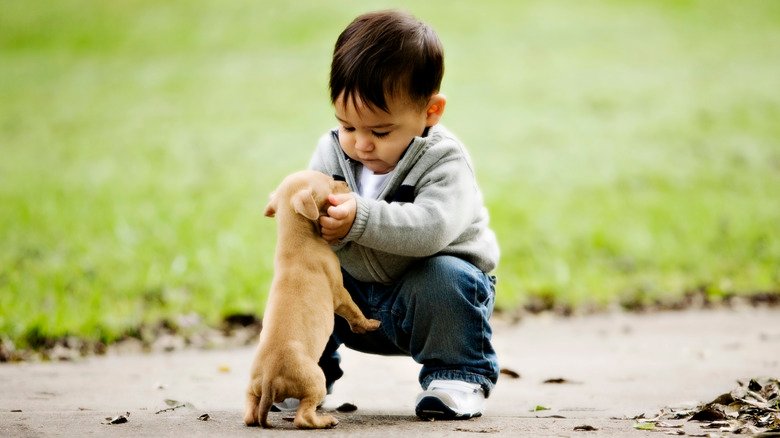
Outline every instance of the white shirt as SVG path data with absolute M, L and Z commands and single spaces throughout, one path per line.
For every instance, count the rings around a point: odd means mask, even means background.
M 394 172 L 394 170 L 384 174 L 376 174 L 365 167 L 361 167 L 358 184 L 358 194 L 366 198 L 376 199 Z

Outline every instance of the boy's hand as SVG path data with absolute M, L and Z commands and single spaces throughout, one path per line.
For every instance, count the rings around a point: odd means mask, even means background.
M 330 244 L 334 244 L 347 235 L 355 219 L 356 215 L 357 204 L 353 193 L 347 193 L 345 194 L 333 194 L 329 195 L 328 200 L 332 205 L 327 210 L 328 216 L 321 216 L 319 220 L 322 237 Z

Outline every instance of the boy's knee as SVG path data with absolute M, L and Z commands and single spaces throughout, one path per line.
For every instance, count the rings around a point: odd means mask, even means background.
M 417 287 L 412 287 L 416 292 L 416 299 L 430 302 L 436 305 L 440 305 L 455 300 L 459 301 L 465 299 L 473 304 L 475 300 L 481 301 L 474 293 L 484 288 L 484 274 L 477 268 L 468 262 L 454 256 L 434 256 L 423 261 L 411 274 L 407 281 L 417 282 Z M 477 295 L 484 295 L 482 292 Z

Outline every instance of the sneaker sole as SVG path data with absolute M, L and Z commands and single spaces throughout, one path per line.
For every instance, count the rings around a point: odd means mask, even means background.
M 482 416 L 481 412 L 470 414 L 459 414 L 448 407 L 439 398 L 432 396 L 428 396 L 421 399 L 417 405 L 415 411 L 417 416 L 422 419 L 429 420 L 463 420 Z

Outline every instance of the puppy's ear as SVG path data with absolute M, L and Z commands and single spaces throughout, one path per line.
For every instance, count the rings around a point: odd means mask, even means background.
M 294 194 L 291 200 L 291 203 L 294 210 L 308 219 L 314 221 L 319 218 L 319 210 L 316 204 L 316 202 L 313 196 L 313 192 L 311 188 L 303 189 Z
M 272 192 L 270 196 L 269 202 L 266 207 L 265 210 L 264 215 L 267 217 L 274 217 L 277 209 L 277 205 L 276 192 Z

